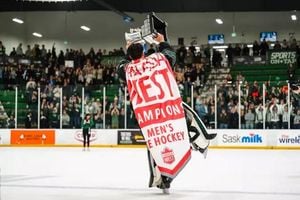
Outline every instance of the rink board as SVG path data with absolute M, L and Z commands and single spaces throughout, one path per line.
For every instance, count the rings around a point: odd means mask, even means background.
M 211 142 L 211 148 L 234 149 L 300 149 L 300 132 L 296 130 L 236 130 L 222 129 L 224 130 L 210 130 L 211 133 L 218 133 L 217 137 Z M 31 140 L 36 142 L 34 143 L 27 142 L 27 144 L 12 142 L 12 137 L 15 132 L 28 132 L 28 129 L 16 129 L 12 130 L 6 129 L 0 129 L 0 146 L 12 146 L 16 147 L 21 146 L 35 146 L 39 147 L 43 146 L 48 147 L 78 147 L 82 146 L 82 129 L 50 129 L 40 130 L 30 129 L 31 138 L 37 137 L 41 137 L 41 135 L 47 135 L 42 133 L 51 130 L 55 133 L 55 143 L 43 143 L 43 139 L 39 139 L 40 143 L 36 143 L 37 140 Z M 140 147 L 144 148 L 145 144 L 139 130 L 111 129 L 92 129 L 91 146 L 96 147 L 125 147 L 129 148 L 133 147 L 135 148 Z M 13 141 L 16 141 L 15 137 Z M 124 137 L 124 132 L 126 133 Z

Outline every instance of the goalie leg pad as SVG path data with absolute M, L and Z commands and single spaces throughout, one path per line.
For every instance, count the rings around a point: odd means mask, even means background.
M 160 172 L 152 156 L 151 155 L 150 151 L 148 149 L 147 151 L 149 166 L 150 174 L 149 187 L 157 187 L 161 185 L 162 181 L 162 177 Z
M 191 145 L 194 150 L 198 150 L 202 153 L 206 153 L 207 148 L 209 145 L 209 140 L 211 140 L 215 138 L 216 136 L 216 134 L 208 134 L 208 133 L 205 126 L 197 114 L 193 111 L 191 107 L 184 103 L 183 102 L 183 106 L 185 111 L 187 122 L 190 139 Z
M 149 164 L 150 174 L 149 187 L 157 187 L 161 189 L 166 189 L 170 188 L 170 185 L 173 179 L 172 178 L 161 175 L 161 173 L 152 156 L 149 150 L 147 152 Z

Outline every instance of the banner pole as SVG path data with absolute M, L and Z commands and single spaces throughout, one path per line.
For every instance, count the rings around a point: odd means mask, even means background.
M 266 114 L 266 111 L 265 98 L 266 91 L 264 90 L 266 90 L 265 85 L 264 83 L 263 86 L 263 129 L 265 129 Z
M 103 128 L 106 129 L 106 125 L 105 127 L 106 123 L 105 121 L 106 121 L 105 117 L 106 113 L 106 107 L 105 109 L 106 105 L 105 107 L 106 99 L 105 101 L 106 92 L 106 88 L 104 85 L 103 90 Z
M 291 125 L 290 121 L 291 119 L 290 114 L 291 116 L 290 102 L 291 98 L 290 100 L 290 83 L 288 83 L 288 90 L 287 99 L 288 113 L 288 129 L 290 129 L 290 125 Z
M 38 120 L 37 125 L 38 125 L 38 129 L 40 129 L 40 116 L 41 112 L 40 114 L 41 107 L 41 103 L 40 99 L 41 101 L 40 97 L 41 99 L 40 91 L 40 87 L 38 87 L 38 107 L 37 120 Z
M 60 129 L 62 129 L 62 122 L 63 108 L 63 91 L 61 86 L 60 91 Z
M 217 129 L 217 85 L 215 84 L 214 90 L 215 88 L 214 94 L 215 108 L 215 129 Z
M 125 111 L 124 118 L 125 116 L 124 121 L 124 128 L 127 129 L 127 87 L 125 87 L 124 96 L 124 113 Z
M 193 83 L 191 86 L 191 108 L 194 109 L 194 96 L 193 92 L 194 88 Z
M 15 128 L 17 128 L 17 124 L 18 118 L 17 119 L 18 115 L 18 87 L 16 87 L 15 90 Z
M 239 124 L 238 128 L 241 129 L 241 85 L 239 82 L 238 87 L 238 108 L 239 120 Z
M 85 115 L 84 111 L 85 101 L 85 96 L 84 98 L 85 94 L 85 91 L 83 86 L 82 89 L 82 109 L 81 107 L 82 117 L 81 115 L 82 119 L 83 122 L 84 118 L 84 114 Z

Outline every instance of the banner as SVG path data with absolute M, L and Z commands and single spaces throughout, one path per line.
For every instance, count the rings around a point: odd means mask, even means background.
M 144 137 L 141 131 L 142 130 L 118 130 L 118 144 L 124 144 L 145 145 L 146 143 Z
M 293 64 L 297 62 L 297 56 L 296 51 L 268 51 L 268 63 L 273 65 L 277 65 L 281 64 L 286 65 Z
M 218 146 L 263 146 L 267 146 L 267 136 L 268 136 L 265 132 L 265 130 L 256 130 L 258 129 L 252 130 L 229 130 L 223 129 L 222 131 L 220 130 L 216 131 L 218 132 L 217 138 L 218 142 Z
M 299 131 L 283 130 L 278 133 L 277 136 L 277 146 L 292 147 L 300 147 L 300 133 Z
M 50 145 L 54 145 L 55 143 L 55 130 L 51 130 L 47 129 L 45 130 L 41 129 L 37 130 L 33 129 L 29 129 L 23 130 L 18 129 L 14 130 L 11 130 L 11 144 L 16 145 L 34 145 L 38 144 L 41 145 L 45 144 Z
M 178 87 L 171 68 L 168 61 L 163 54 L 155 53 L 141 60 L 134 61 L 126 66 L 126 77 L 129 94 L 136 118 L 142 131 L 144 137 L 149 150 L 159 169 L 162 174 L 169 177 L 174 178 L 190 159 L 191 153 L 187 127 L 184 110 L 183 111 L 182 101 Z

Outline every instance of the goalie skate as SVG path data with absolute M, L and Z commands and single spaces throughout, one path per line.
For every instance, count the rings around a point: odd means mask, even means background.
M 168 194 L 166 195 L 170 194 L 169 188 L 165 188 L 163 189 L 162 190 L 163 194 Z

